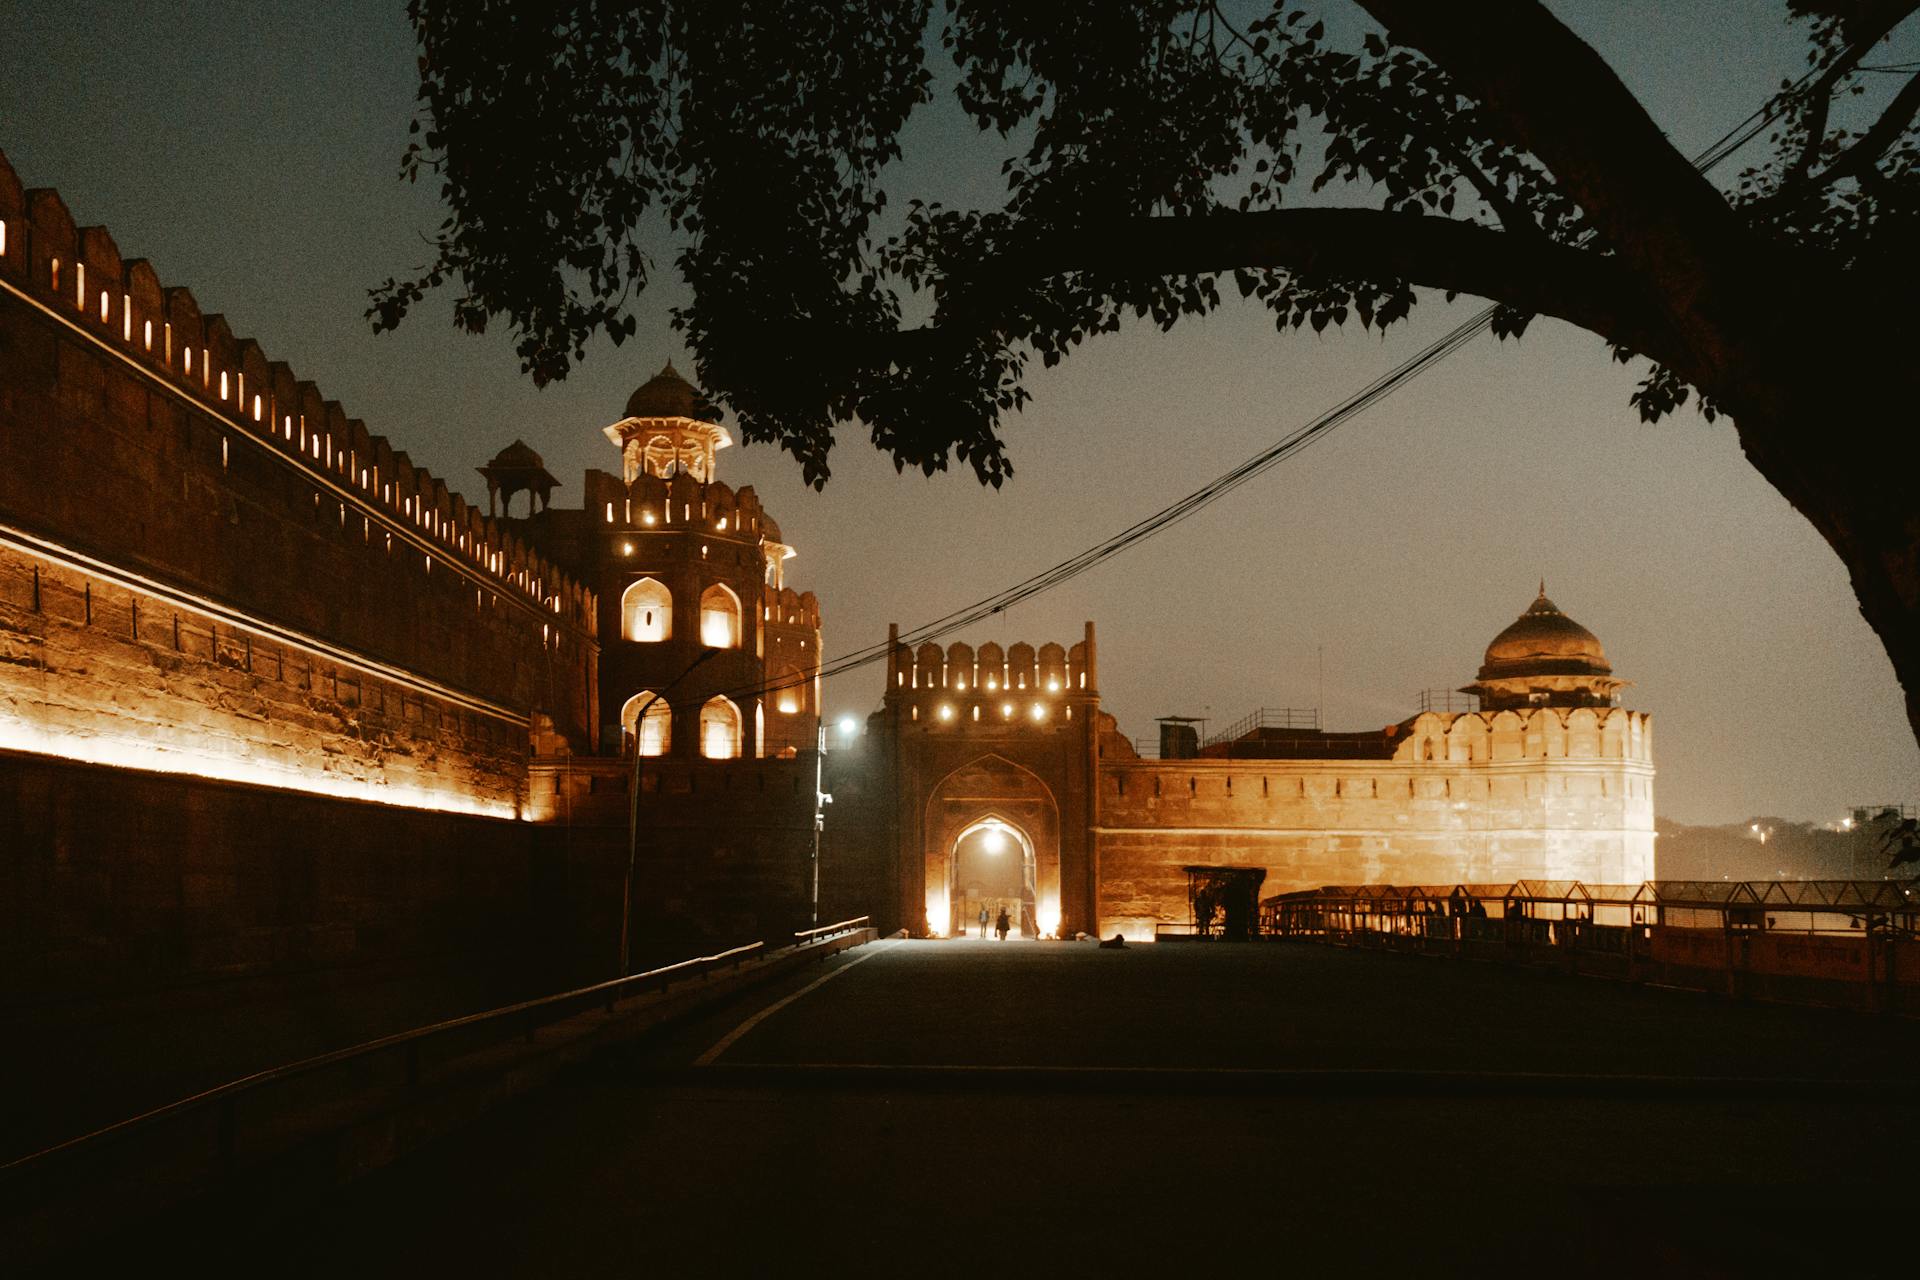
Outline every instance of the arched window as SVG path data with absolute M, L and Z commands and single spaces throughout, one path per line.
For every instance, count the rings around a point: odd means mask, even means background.
M 755 708 L 756 756 L 764 757 L 767 753 L 767 738 L 765 724 L 765 711 L 764 702 L 756 699 Z
M 730 759 L 741 755 L 742 724 L 739 709 L 725 696 L 715 696 L 702 707 L 700 715 L 700 749 L 703 756 L 714 759 Z
M 658 642 L 671 638 L 672 595 L 663 583 L 651 578 L 643 578 L 628 586 L 622 597 L 622 635 L 627 641 Z
M 741 607 L 738 597 L 724 585 L 717 584 L 705 590 L 700 599 L 700 635 L 702 645 L 714 648 L 734 648 L 739 646 L 741 630 Z
M 637 738 L 638 753 L 643 756 L 664 756 L 671 744 L 671 710 L 665 698 L 655 699 L 654 693 L 643 691 L 628 700 L 622 709 L 623 750 L 630 751 L 635 748 Z M 644 719 L 636 728 L 636 720 L 643 706 L 647 707 Z

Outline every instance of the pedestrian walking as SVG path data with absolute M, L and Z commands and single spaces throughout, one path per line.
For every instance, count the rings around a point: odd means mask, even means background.
M 979 936 L 983 941 L 987 934 L 989 919 L 989 907 L 983 902 L 980 907 L 978 915 Z
M 1002 907 L 996 919 L 996 928 L 1000 942 L 1006 941 L 1010 927 L 1010 919 L 1006 909 Z

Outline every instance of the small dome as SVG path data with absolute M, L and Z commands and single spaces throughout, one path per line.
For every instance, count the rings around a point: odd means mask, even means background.
M 516 439 L 513 443 L 502 449 L 490 462 L 490 466 L 501 469 L 543 469 L 544 463 L 542 457 L 522 441 Z
M 711 422 L 716 420 L 714 409 L 698 389 L 684 379 L 669 362 L 661 371 L 633 392 L 626 404 L 625 413 L 626 418 L 686 418 Z
M 1515 621 L 1498 634 L 1486 649 L 1481 678 L 1536 672 L 1542 674 L 1608 674 L 1612 671 L 1599 640 L 1588 630 L 1564 614 L 1545 594 L 1543 582 L 1538 596 L 1531 606 Z

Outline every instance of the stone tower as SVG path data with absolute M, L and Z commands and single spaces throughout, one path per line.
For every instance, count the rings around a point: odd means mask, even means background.
M 795 554 L 751 487 L 735 490 L 716 479 L 716 455 L 733 443 L 712 405 L 669 364 L 630 395 L 621 417 L 602 432 L 621 451 L 621 474 L 588 470 L 582 510 L 543 510 L 527 521 L 529 534 L 591 585 L 598 599 L 601 654 L 598 674 L 599 752 L 710 759 L 790 755 L 817 742 L 820 613 L 812 593 L 798 594 L 785 586 L 785 562 Z

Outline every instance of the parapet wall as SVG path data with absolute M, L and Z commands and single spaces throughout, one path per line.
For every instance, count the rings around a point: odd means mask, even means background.
M 320 760 L 323 772 L 410 787 L 421 770 L 494 812 L 518 799 L 505 774 L 525 765 L 527 726 L 536 718 L 584 747 L 594 739 L 595 600 L 500 521 L 493 521 L 230 329 L 220 316 L 203 316 L 188 290 L 163 288 L 144 260 L 123 261 L 103 228 L 78 228 L 54 191 L 24 191 L 0 156 L 0 534 L 10 558 L 6 599 L 17 667 L 0 681 L 15 729 L 41 738 L 0 744 L 59 753 L 59 735 L 135 734 L 165 706 L 181 708 L 169 728 L 257 746 L 278 766 Z M 432 725 L 475 724 L 403 759 L 385 745 L 409 714 Z M 285 660 L 263 672 L 263 651 L 301 651 L 292 668 L 329 691 L 299 687 L 308 710 L 289 712 Z M 220 649 L 221 629 L 253 664 L 236 663 Z M 107 641 L 132 645 L 128 654 L 95 662 Z M 166 613 L 184 618 L 180 644 Z M 342 672 L 354 692 L 333 696 Z
M 1534 708 L 1524 712 L 1418 716 L 1392 760 L 1102 759 L 1100 773 L 1098 841 L 1101 930 L 1150 938 L 1155 924 L 1188 921 L 1186 866 L 1264 867 L 1263 895 L 1329 884 L 1511 882 L 1527 879 L 1634 885 L 1653 877 L 1654 838 L 1650 716 L 1617 708 Z
M 539 648 L 573 659 L 594 637 L 592 598 L 506 524 L 489 518 L 279 363 L 270 363 L 252 340 L 234 337 L 223 316 L 204 316 L 188 289 L 163 287 L 145 260 L 124 261 L 104 228 L 77 228 L 56 191 L 24 191 L 0 155 L 0 280 L 8 286 L 7 457 L 0 474 L 0 512 L 35 520 L 43 532 L 81 537 L 93 549 L 144 561 L 188 583 L 448 679 L 466 678 L 477 693 L 492 682 L 461 641 L 474 613 L 499 613 Z M 331 525 L 387 558 L 328 564 L 312 536 L 283 547 L 260 541 L 248 526 L 259 520 Z M 386 624 L 402 609 L 360 607 L 375 601 L 391 606 L 428 591 L 471 604 L 466 616 L 451 610 L 442 626 L 422 615 L 397 628 Z M 341 601 L 335 590 L 358 587 L 359 600 Z
M 1091 623 L 1087 638 L 1067 648 L 1051 641 L 1036 648 L 1023 640 L 1003 648 L 996 642 L 988 642 L 977 648 L 960 641 L 944 647 L 929 641 L 915 649 L 897 643 L 890 652 L 888 683 L 889 696 L 931 692 L 978 695 L 1035 693 L 1091 693 L 1098 690 L 1092 652 Z
M 1462 763 L 1563 759 L 1617 759 L 1652 764 L 1653 733 L 1650 714 L 1616 707 L 1586 707 L 1566 708 L 1543 706 L 1494 712 L 1422 713 L 1398 729 L 1393 759 L 1401 761 L 1446 761 Z

